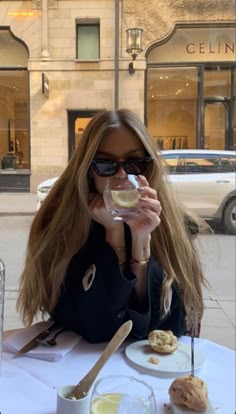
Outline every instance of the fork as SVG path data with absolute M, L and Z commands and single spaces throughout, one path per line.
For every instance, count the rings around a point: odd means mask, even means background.
M 57 345 L 57 340 L 56 340 L 59 335 L 67 329 L 63 328 L 61 329 L 59 329 L 51 338 L 47 339 L 49 337 L 47 337 L 44 339 L 38 339 L 37 342 L 42 345 L 50 346 L 54 346 Z

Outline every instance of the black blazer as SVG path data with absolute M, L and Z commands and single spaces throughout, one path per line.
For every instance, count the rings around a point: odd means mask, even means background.
M 161 319 L 160 314 L 160 294 L 163 277 L 163 270 L 152 256 L 147 269 L 147 293 L 145 302 L 142 307 L 138 304 L 134 287 L 136 282 L 136 276 L 130 269 L 129 265 L 121 272 L 116 253 L 106 241 L 104 227 L 96 222 L 92 222 L 91 230 L 87 241 L 83 247 L 73 256 L 67 269 L 60 297 L 52 315 L 55 321 L 72 330 L 77 332 L 90 342 L 102 342 L 110 340 L 117 329 L 126 321 L 131 319 L 133 323 L 132 335 L 138 339 L 146 338 L 151 330 L 157 329 L 172 330 L 177 337 L 186 333 L 185 314 L 183 305 L 175 289 L 173 289 L 171 308 L 167 316 Z M 127 255 L 130 255 L 131 244 L 129 228 L 125 225 L 126 233 L 126 242 L 129 247 Z

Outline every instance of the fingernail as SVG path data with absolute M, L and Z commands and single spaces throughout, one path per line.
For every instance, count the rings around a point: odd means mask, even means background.
M 144 176 L 143 175 L 139 175 L 135 177 L 139 180 L 145 179 L 144 178 Z
M 139 200 L 143 201 L 147 201 L 147 197 L 140 197 Z

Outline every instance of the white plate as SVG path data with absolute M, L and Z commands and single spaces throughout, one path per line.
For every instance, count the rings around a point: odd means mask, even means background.
M 191 346 L 187 344 L 178 343 L 178 347 L 173 353 L 164 355 L 153 351 L 150 347 L 148 340 L 143 340 L 131 344 L 126 348 L 125 352 L 127 357 L 129 361 L 142 368 L 147 369 L 158 375 L 164 376 L 183 375 L 191 373 Z M 195 370 L 197 370 L 202 366 L 204 362 L 204 358 L 201 352 L 195 347 L 194 362 L 195 366 Z M 158 364 L 154 364 L 148 361 L 150 357 L 158 358 L 159 362 Z

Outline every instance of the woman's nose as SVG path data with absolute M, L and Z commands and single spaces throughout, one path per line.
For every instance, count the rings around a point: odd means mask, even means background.
M 122 178 L 122 179 L 127 177 L 127 174 L 125 170 L 122 166 L 120 166 L 118 171 L 117 172 L 115 176 L 117 178 Z

